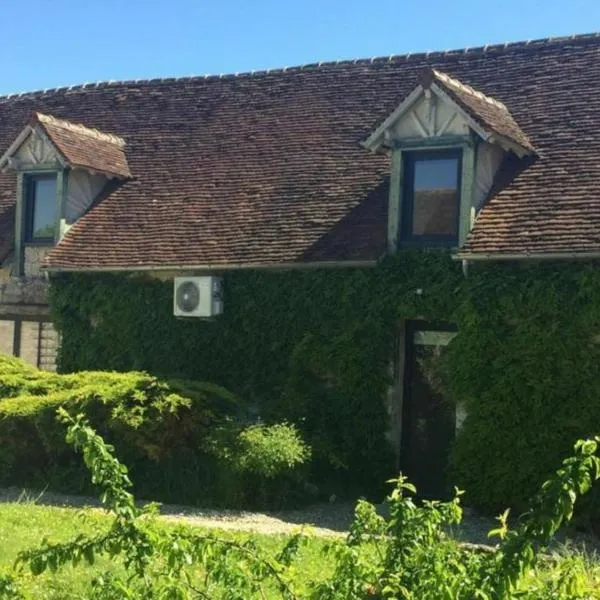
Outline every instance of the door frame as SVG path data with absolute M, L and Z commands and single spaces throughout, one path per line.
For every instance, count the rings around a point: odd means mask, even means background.
M 411 387 L 413 372 L 413 361 L 414 347 L 418 345 L 426 345 L 445 346 L 449 344 L 458 332 L 456 325 L 445 321 L 413 320 L 405 320 L 404 326 L 403 365 L 402 398 L 400 429 L 400 437 L 398 463 L 400 467 L 406 453 L 410 451 L 409 446 L 409 436 L 407 430 L 411 423 L 411 406 L 412 402 L 411 395 Z M 430 332 L 434 335 L 439 332 L 439 344 L 429 344 L 424 342 L 420 344 L 414 342 L 415 336 L 419 332 Z M 449 333 L 454 334 L 449 337 Z

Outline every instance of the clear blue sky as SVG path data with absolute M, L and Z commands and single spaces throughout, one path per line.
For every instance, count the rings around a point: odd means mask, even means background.
M 454 48 L 595 31 L 600 30 L 600 0 L 302 0 L 4 0 L 0 9 L 2 56 L 0 63 L 0 94 L 104 80 L 146 78 L 243 71 L 302 64 L 311 62 Z

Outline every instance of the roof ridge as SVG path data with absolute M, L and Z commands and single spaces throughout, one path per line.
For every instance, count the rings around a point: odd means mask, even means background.
M 123 138 L 113 134 L 103 132 L 97 129 L 88 127 L 84 125 L 57 118 L 47 114 L 36 112 L 35 117 L 41 124 L 48 124 L 64 128 L 76 133 L 90 137 L 98 140 L 103 141 L 117 145 L 123 149 L 125 145 L 125 142 Z
M 600 39 L 600 31 L 596 32 L 541 38 L 511 42 L 488 44 L 481 46 L 459 48 L 442 51 L 431 51 L 412 53 L 364 58 L 324 61 L 308 63 L 290 67 L 282 67 L 214 75 L 210 74 L 173 77 L 120 80 L 108 80 L 29 91 L 4 94 L 0 94 L 0 102 L 8 99 L 37 97 L 58 92 L 79 91 L 94 88 L 136 84 L 140 85 L 209 79 L 214 80 L 218 79 L 260 76 L 278 73 L 289 73 L 340 65 L 383 63 L 420 58 L 438 58 L 462 54 L 485 53 L 492 51 L 515 49 L 577 41 L 596 40 Z
M 505 104 L 495 98 L 488 96 L 482 92 L 440 71 L 435 69 L 431 69 L 437 78 L 447 85 L 457 88 L 462 91 L 480 99 L 507 112 L 509 112 Z

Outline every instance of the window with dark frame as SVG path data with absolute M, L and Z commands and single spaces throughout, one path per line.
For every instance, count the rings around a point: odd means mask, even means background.
M 401 240 L 407 242 L 424 243 L 455 244 L 458 239 L 460 205 L 461 165 L 462 152 L 458 150 L 449 150 L 445 151 L 423 151 L 406 153 L 404 157 L 404 177 Z
M 30 175 L 26 177 L 26 213 L 25 242 L 34 243 L 53 243 L 56 225 L 55 221 L 57 196 L 57 178 L 55 174 L 49 175 Z

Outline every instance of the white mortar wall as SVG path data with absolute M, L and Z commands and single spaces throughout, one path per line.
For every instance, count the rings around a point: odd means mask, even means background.
M 66 224 L 71 225 L 87 211 L 107 182 L 106 176 L 94 175 L 84 170 L 76 169 L 69 174 L 68 180 L 65 213 Z
M 24 361 L 37 367 L 38 365 L 38 352 L 39 330 L 40 322 L 24 321 L 21 324 L 21 333 L 20 356 Z
M 29 136 L 21 145 L 15 154 L 15 157 L 24 164 L 31 165 L 54 162 L 58 159 L 55 149 L 45 138 L 36 131 L 34 131 Z
M 13 355 L 14 329 L 15 325 L 13 320 L 0 320 L 0 353 L 11 355 Z
M 505 153 L 499 146 L 484 142 L 479 145 L 477 149 L 477 155 L 474 185 L 474 203 L 477 210 L 481 208 L 486 199 L 494 181 L 494 179 L 502 161 Z
M 53 324 L 49 322 L 43 322 L 40 324 L 41 328 L 41 336 L 40 361 L 39 368 L 49 371 L 56 371 L 56 361 L 59 344 L 59 338 L 58 333 L 54 328 Z
M 41 267 L 44 257 L 46 256 L 53 246 L 51 245 L 37 245 L 33 246 L 25 246 L 24 251 L 24 276 L 39 276 L 43 274 Z

